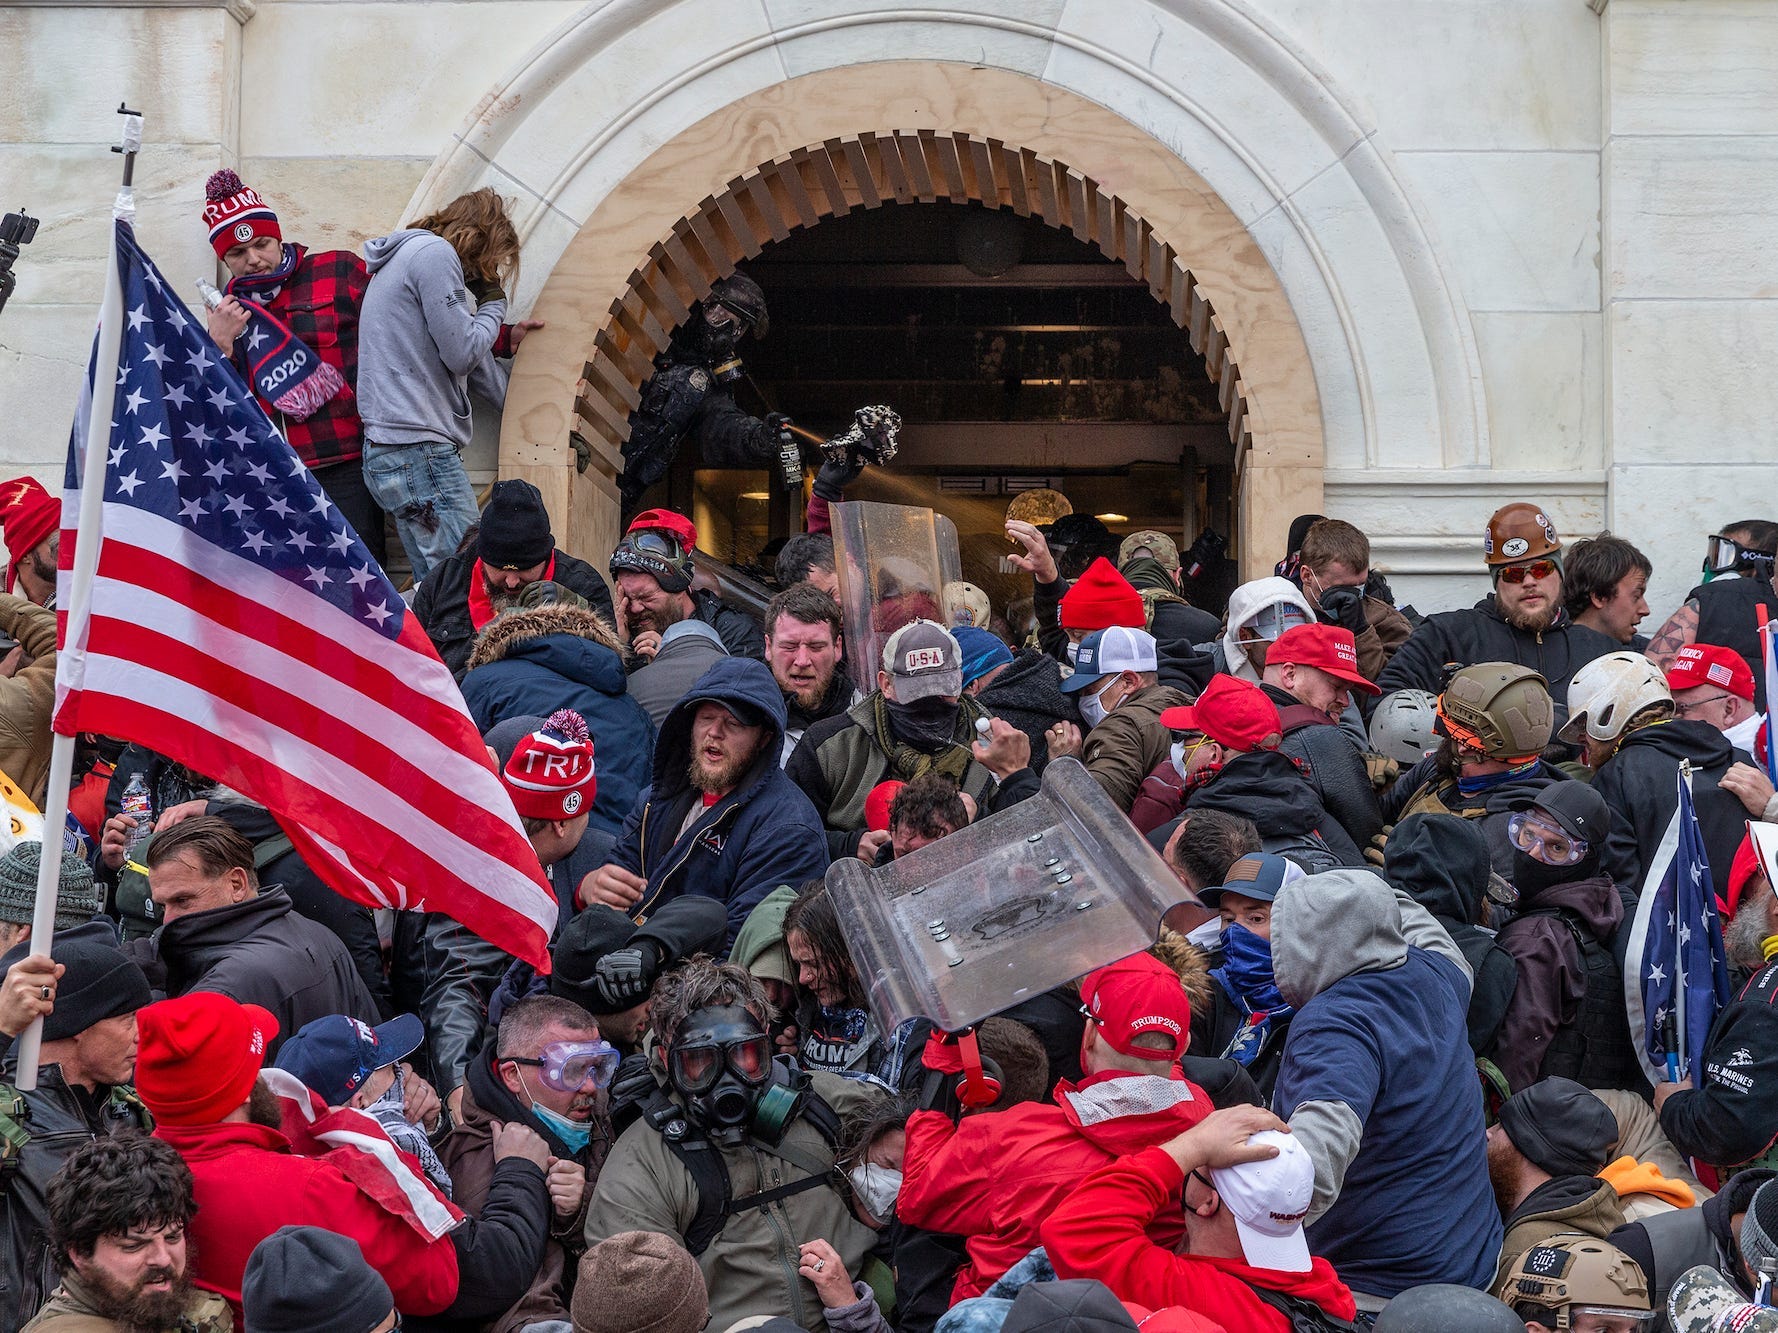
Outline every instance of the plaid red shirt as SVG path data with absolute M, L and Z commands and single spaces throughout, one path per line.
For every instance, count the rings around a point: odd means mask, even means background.
M 359 314 L 370 276 L 359 255 L 346 250 L 311 253 L 297 245 L 298 262 L 290 278 L 265 308 L 345 378 L 348 387 L 304 421 L 287 418 L 263 397 L 258 400 L 303 461 L 312 469 L 360 458 L 363 452 L 362 427 L 355 398 Z M 245 375 L 245 359 L 237 349 L 233 362 Z

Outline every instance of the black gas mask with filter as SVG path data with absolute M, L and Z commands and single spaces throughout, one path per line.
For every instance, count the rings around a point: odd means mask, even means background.
M 736 1004 L 698 1009 L 685 1019 L 668 1053 L 668 1081 L 683 1100 L 690 1120 L 719 1148 L 734 1148 L 751 1138 L 770 1144 L 778 1143 L 803 1106 L 808 1078 L 787 1059 L 773 1059 L 771 1036 L 750 1011 Z

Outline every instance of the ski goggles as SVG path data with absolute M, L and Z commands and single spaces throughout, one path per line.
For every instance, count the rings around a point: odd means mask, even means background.
M 1553 560 L 1545 558 L 1520 564 L 1510 565 L 1500 568 L 1497 575 L 1498 581 L 1515 585 L 1522 583 L 1528 579 L 1541 580 L 1549 577 L 1558 571 L 1558 564 Z
M 1717 576 L 1750 568 L 1769 577 L 1773 569 L 1775 557 L 1771 553 L 1743 548 L 1731 538 L 1721 535 L 1713 535 L 1708 538 L 1707 552 L 1702 568 L 1703 574 Z
M 750 1086 L 760 1086 L 770 1078 L 772 1062 L 772 1042 L 768 1035 L 761 1034 L 722 1042 L 707 1042 L 673 1045 L 669 1056 L 670 1072 L 675 1087 L 687 1094 L 706 1093 L 719 1082 L 725 1067 Z
M 599 1090 L 609 1086 L 620 1062 L 620 1053 L 605 1041 L 589 1042 L 555 1042 L 544 1046 L 538 1058 L 507 1057 L 500 1062 L 539 1067 L 541 1081 L 556 1091 L 577 1093 L 590 1079 Z
M 1575 838 L 1532 811 L 1513 813 L 1508 819 L 1508 833 L 1515 846 L 1534 858 L 1552 866 L 1574 865 L 1587 855 L 1591 845 L 1587 840 Z

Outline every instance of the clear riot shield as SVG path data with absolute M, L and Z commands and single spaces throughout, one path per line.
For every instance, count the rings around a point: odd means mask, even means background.
M 866 694 L 874 692 L 884 644 L 894 631 L 921 617 L 943 624 L 942 590 L 946 582 L 962 577 L 956 530 L 951 522 L 926 508 L 871 502 L 844 502 L 831 505 L 831 522 L 848 665 L 854 683 Z
M 958 1030 L 1153 944 L 1164 913 L 1187 895 L 1166 865 L 1078 761 L 1065 758 L 1047 766 L 1039 794 L 875 870 L 854 857 L 835 861 L 825 878 L 874 1013 L 887 1030 L 912 1017 L 925 1016 L 945 1030 Z

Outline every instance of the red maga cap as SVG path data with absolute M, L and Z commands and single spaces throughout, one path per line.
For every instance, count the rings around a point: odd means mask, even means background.
M 1190 1039 L 1191 1009 L 1179 975 L 1151 954 L 1138 953 L 1089 973 L 1080 983 L 1084 1007 L 1110 1045 L 1123 1055 L 1171 1063 L 1185 1053 Z M 1157 1033 L 1169 1039 L 1169 1046 L 1159 1049 L 1136 1045 L 1134 1039 L 1144 1033 Z
M 1381 690 L 1360 671 L 1354 635 L 1350 631 L 1335 625 L 1317 623 L 1291 626 L 1272 644 L 1266 655 L 1266 666 L 1290 664 L 1316 668 L 1373 696 L 1381 694 Z

